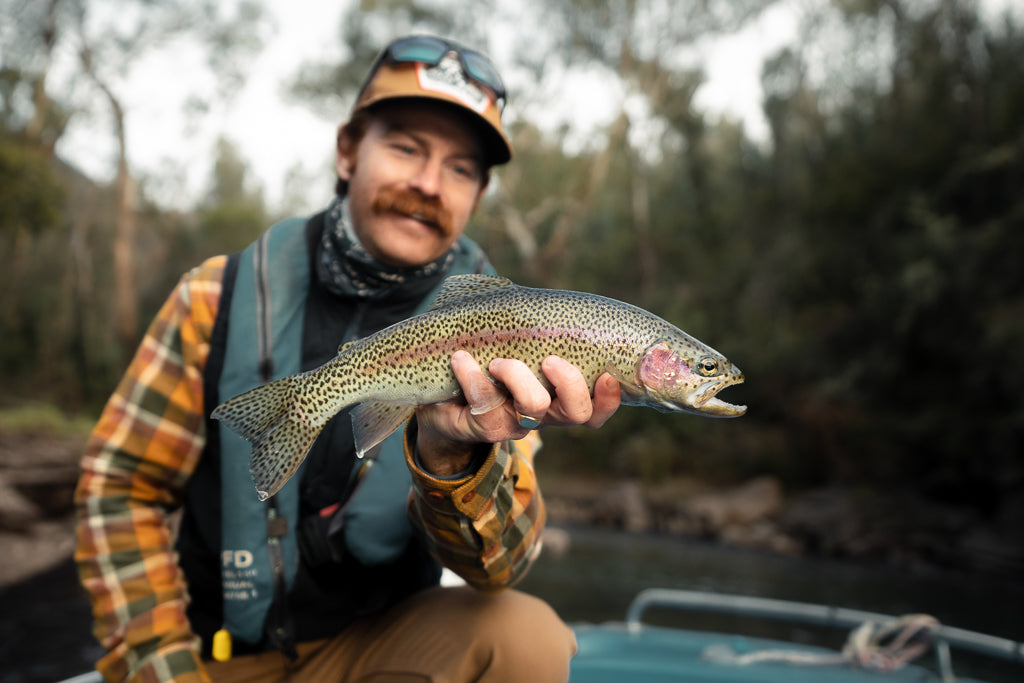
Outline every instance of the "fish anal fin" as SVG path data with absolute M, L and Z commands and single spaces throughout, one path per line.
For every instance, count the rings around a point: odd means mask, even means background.
M 412 405 L 370 401 L 359 404 L 352 411 L 351 415 L 357 455 L 362 458 L 375 446 L 385 439 L 410 418 L 416 407 Z
M 448 277 L 443 283 L 441 290 L 435 299 L 431 310 L 445 307 L 463 299 L 498 289 L 517 286 L 510 280 L 504 277 L 482 274 L 465 274 Z

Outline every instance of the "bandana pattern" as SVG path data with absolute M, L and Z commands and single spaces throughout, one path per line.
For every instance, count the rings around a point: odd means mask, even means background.
M 352 227 L 347 202 L 344 197 L 336 197 L 329 206 L 325 218 L 325 225 L 316 259 L 317 276 L 321 284 L 334 294 L 368 300 L 385 298 L 396 289 L 418 281 L 436 278 L 438 274 L 447 271 L 456 254 L 457 244 L 437 260 L 422 266 L 401 268 L 380 263 L 367 252 Z

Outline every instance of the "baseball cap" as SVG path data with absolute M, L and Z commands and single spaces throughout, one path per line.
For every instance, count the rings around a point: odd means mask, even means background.
M 512 158 L 512 146 L 502 126 L 501 115 L 507 96 L 504 84 L 496 68 L 486 56 L 452 41 L 432 36 L 409 36 L 394 40 L 380 53 L 360 91 L 353 113 L 384 101 L 401 98 L 426 98 L 444 101 L 470 111 L 480 123 L 489 162 L 493 164 L 505 164 Z

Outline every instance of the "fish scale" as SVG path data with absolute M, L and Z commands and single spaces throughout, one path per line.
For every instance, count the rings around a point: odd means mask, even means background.
M 295 473 L 325 423 L 344 407 L 359 404 L 351 413 L 357 451 L 361 457 L 408 419 L 416 407 L 458 398 L 462 393 L 449 363 L 453 352 L 467 350 L 484 369 L 495 358 L 511 358 L 523 361 L 550 392 L 553 388 L 541 370 L 541 362 L 550 355 L 558 355 L 580 369 L 592 392 L 598 377 L 606 371 L 621 383 L 623 404 L 651 407 L 664 412 L 682 412 L 723 417 L 743 415 L 745 407 L 728 404 L 715 397 L 722 388 L 743 382 L 743 374 L 721 354 L 662 319 L 636 306 L 592 294 L 562 290 L 526 288 L 498 276 L 463 275 L 447 278 L 432 310 L 399 322 L 372 335 L 343 345 L 336 358 L 313 370 L 268 383 L 224 402 L 211 415 L 254 444 L 250 468 L 260 499 L 271 497 Z

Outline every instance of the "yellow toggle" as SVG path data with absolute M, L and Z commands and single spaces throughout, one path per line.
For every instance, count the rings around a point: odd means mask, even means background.
M 232 641 L 230 632 L 223 628 L 213 634 L 212 647 L 212 655 L 214 660 L 223 662 L 231 659 L 232 653 Z

